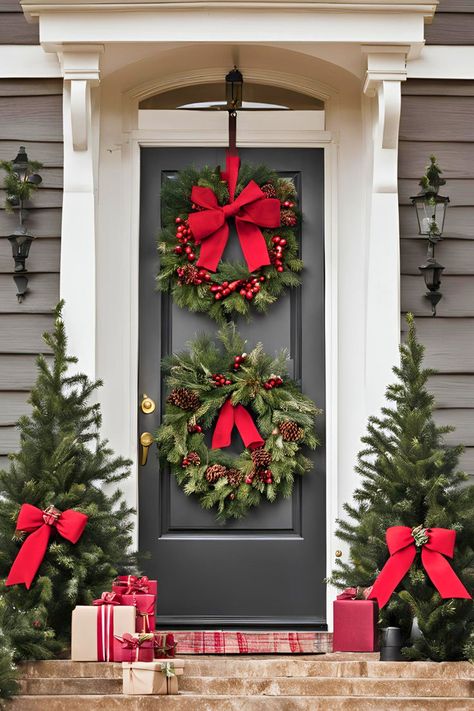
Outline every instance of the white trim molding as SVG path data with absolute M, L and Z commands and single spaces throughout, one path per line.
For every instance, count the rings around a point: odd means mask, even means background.
M 367 70 L 363 93 L 377 102 L 369 108 L 370 128 L 373 138 L 372 191 L 371 199 L 368 263 L 366 331 L 366 399 L 367 415 L 378 412 L 384 401 L 385 389 L 390 380 L 392 367 L 398 362 L 400 335 L 400 279 L 398 189 L 398 145 L 401 104 L 401 82 L 407 79 L 406 61 L 408 48 L 393 47 L 365 48 L 367 55 Z
M 63 47 L 59 57 L 64 79 L 63 104 L 64 156 L 64 181 L 60 276 L 60 295 L 66 301 L 64 315 L 68 332 L 71 351 L 78 357 L 78 368 L 94 379 L 96 375 L 96 185 L 98 145 L 98 125 L 99 113 L 96 98 L 92 93 L 99 82 L 99 59 L 103 48 L 99 46 Z

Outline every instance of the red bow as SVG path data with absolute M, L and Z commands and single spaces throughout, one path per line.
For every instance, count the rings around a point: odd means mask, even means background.
M 72 510 L 61 512 L 51 506 L 44 511 L 29 504 L 23 504 L 18 515 L 16 530 L 32 534 L 24 542 L 12 566 L 6 582 L 6 586 L 22 583 L 29 589 L 33 580 L 44 557 L 49 541 L 53 527 L 57 529 L 58 533 L 64 538 L 74 544 L 80 539 L 87 523 L 88 515 Z
M 372 593 L 373 586 L 367 588 L 355 587 L 350 587 L 345 589 L 337 596 L 337 600 L 367 600 L 370 596 L 371 591 Z
M 93 605 L 99 606 L 106 605 L 121 605 L 122 603 L 121 596 L 116 593 L 110 592 L 103 592 L 100 598 L 93 601 Z
M 265 240 L 259 228 L 276 228 L 280 226 L 280 203 L 278 199 L 267 197 L 254 181 L 249 181 L 237 198 L 234 198 L 240 163 L 239 156 L 227 154 L 226 163 L 226 171 L 221 177 L 228 182 L 230 202 L 223 206 L 219 205 L 216 195 L 210 188 L 197 186 L 192 187 L 191 201 L 205 210 L 189 214 L 188 220 L 196 243 L 202 243 L 199 260 L 196 265 L 215 272 L 224 251 L 229 235 L 228 219 L 234 216 L 236 228 L 243 254 L 250 272 L 271 263 Z
M 470 595 L 444 556 L 453 559 L 456 535 L 456 531 L 442 528 L 430 528 L 423 531 L 425 538 L 421 545 L 421 561 L 428 575 L 442 598 L 457 598 L 472 599 Z M 400 526 L 387 528 L 386 535 L 387 545 L 391 556 L 380 573 L 368 598 L 377 599 L 380 608 L 384 607 L 389 600 L 392 593 L 411 567 L 416 555 L 416 548 L 413 530 L 408 527 Z
M 146 576 L 139 577 L 132 575 L 126 576 L 118 576 L 114 582 L 114 584 L 118 586 L 122 586 L 126 588 L 123 594 L 141 593 L 146 594 L 149 592 L 149 578 Z
M 255 425 L 251 416 L 245 408 L 241 405 L 234 406 L 229 398 L 221 408 L 213 434 L 211 448 L 217 449 L 229 446 L 231 442 L 231 436 L 234 425 L 237 427 L 245 446 L 252 449 L 263 445 L 264 441 L 261 437 Z

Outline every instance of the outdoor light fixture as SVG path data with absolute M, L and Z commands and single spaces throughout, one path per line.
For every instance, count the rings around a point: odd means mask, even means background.
M 41 176 L 33 171 L 41 165 L 29 160 L 24 146 L 21 146 L 17 155 L 12 161 L 2 161 L 0 165 L 6 172 L 4 184 L 6 189 L 6 209 L 12 211 L 18 210 L 19 225 L 12 234 L 7 237 L 12 247 L 12 255 L 15 263 L 14 272 L 14 280 L 17 287 L 17 296 L 19 303 L 23 302 L 28 286 L 26 263 L 32 242 L 35 238 L 28 230 L 24 224 L 27 218 L 27 213 L 23 204 L 28 200 L 31 194 L 39 185 L 42 181 Z
M 229 148 L 232 152 L 236 150 L 236 130 L 237 110 L 242 107 L 243 87 L 243 76 L 235 65 L 233 69 L 225 76 L 226 88 L 226 102 L 229 115 Z
M 441 275 L 445 267 L 435 259 L 435 246 L 442 239 L 446 210 L 449 203 L 449 198 L 438 194 L 439 188 L 447 182 L 439 176 L 442 172 L 437 163 L 435 156 L 431 156 L 425 174 L 420 181 L 421 190 L 419 194 L 410 198 L 416 210 L 419 234 L 428 237 L 427 257 L 426 262 L 418 268 L 424 277 L 425 284 L 428 290 L 425 295 L 432 305 L 432 316 L 436 316 L 436 308 L 443 295 L 439 290 L 441 283 Z

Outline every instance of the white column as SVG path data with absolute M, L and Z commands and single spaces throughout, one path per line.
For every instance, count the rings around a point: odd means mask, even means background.
M 406 80 L 406 54 L 408 47 L 367 47 L 367 69 L 364 92 L 368 96 L 373 98 L 371 117 L 373 141 L 373 164 L 370 215 L 367 284 L 366 347 L 365 389 L 367 414 L 377 414 L 383 404 L 386 386 L 393 381 L 392 367 L 399 362 L 400 322 L 400 261 L 398 195 L 398 145 L 401 99 L 401 82 Z
M 96 378 L 96 216 L 95 211 L 96 189 L 96 161 L 98 120 L 94 97 L 99 80 L 99 62 L 102 46 L 64 46 L 58 51 L 64 79 L 63 109 L 64 149 L 64 185 L 60 277 L 60 295 L 65 301 L 64 314 L 69 344 L 69 352 L 78 358 L 77 369 L 92 378 Z

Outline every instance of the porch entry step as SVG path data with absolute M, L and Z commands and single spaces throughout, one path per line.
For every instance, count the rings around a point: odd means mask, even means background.
M 455 679 L 408 679 L 386 678 L 382 679 L 366 678 L 310 677 L 272 677 L 256 679 L 243 678 L 236 676 L 192 676 L 185 674 L 179 681 L 181 691 L 206 696 L 246 696 L 337 697 L 342 696 L 363 697 L 379 696 L 385 698 L 427 697 L 434 698 L 472 698 L 474 690 L 474 681 Z M 121 693 L 122 682 L 120 678 L 104 679 L 102 678 L 72 678 L 24 679 L 21 683 L 21 693 L 30 696 L 115 695 Z
M 377 696 L 365 696 L 356 701 L 353 697 L 335 696 L 323 697 L 203 695 L 186 692 L 174 696 L 130 696 L 116 695 L 98 696 L 94 695 L 84 696 L 24 696 L 15 698 L 9 705 L 11 711 L 69 711 L 146 711 L 154 711 L 158 708 L 162 711 L 326 711 L 446 711 L 474 711 L 474 700 L 465 698 L 449 697 L 439 698 L 427 697 L 381 698 Z
M 317 631 L 262 631 L 200 630 L 194 631 L 178 630 L 173 633 L 178 646 L 179 654 L 280 654 L 307 654 L 332 652 L 332 633 Z

